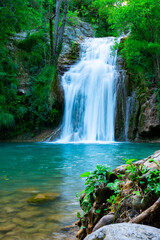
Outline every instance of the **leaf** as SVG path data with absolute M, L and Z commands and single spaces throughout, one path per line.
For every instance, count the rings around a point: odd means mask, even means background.
M 89 187 L 89 188 L 85 190 L 86 194 L 86 196 L 90 195 L 90 193 L 91 193 L 94 191 L 94 187 L 93 186 Z
M 133 191 L 133 193 L 137 195 L 137 196 L 141 196 L 140 191 Z
M 84 194 L 85 193 L 84 189 L 82 192 L 81 190 L 81 194 Z
M 80 218 L 81 216 L 80 212 L 77 212 L 77 218 Z
M 85 226 L 81 226 L 80 229 L 85 229 L 86 227 Z
M 79 176 L 83 178 L 84 177 L 89 177 L 90 173 L 91 172 L 86 172 L 82 174 Z
M 100 209 L 97 209 L 95 212 L 99 214 L 101 211 Z

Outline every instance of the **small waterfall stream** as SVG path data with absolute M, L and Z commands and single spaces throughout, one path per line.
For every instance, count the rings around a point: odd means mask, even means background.
M 65 101 L 65 105 L 62 134 L 59 142 L 92 142 L 101 141 L 110 142 L 114 141 L 114 127 L 116 96 L 116 81 L 118 73 L 116 66 L 117 52 L 113 54 L 111 48 L 115 43 L 115 37 L 108 37 L 106 38 L 90 38 L 85 40 L 81 46 L 81 54 L 80 61 L 69 69 L 62 77 L 62 83 L 64 91 Z

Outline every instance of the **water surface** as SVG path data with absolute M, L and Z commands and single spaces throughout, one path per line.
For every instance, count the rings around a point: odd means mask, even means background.
M 101 144 L 63 144 L 41 143 L 29 143 L 24 144 L 16 143 L 0 143 L 0 207 L 1 211 L 0 228 L 7 225 L 14 224 L 14 228 L 7 233 L 0 233 L 0 239 L 25 239 L 35 240 L 44 239 L 55 239 L 55 235 L 62 226 L 72 224 L 76 219 L 76 212 L 80 210 L 78 202 L 75 196 L 75 191 L 80 193 L 84 186 L 84 179 L 80 179 L 79 176 L 82 172 L 94 170 L 97 164 L 108 164 L 112 169 L 121 164 L 125 163 L 124 158 L 134 158 L 138 160 L 148 156 L 160 148 L 160 144 L 156 143 L 145 144 L 137 143 L 123 143 Z M 59 193 L 59 197 L 50 203 L 38 206 L 28 204 L 26 200 L 37 192 L 54 192 Z

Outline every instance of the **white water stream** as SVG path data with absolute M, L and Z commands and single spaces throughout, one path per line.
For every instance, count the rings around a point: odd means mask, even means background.
M 113 54 L 111 48 L 115 43 L 115 38 L 111 37 L 105 38 L 90 38 L 85 40 L 81 46 L 81 54 L 80 61 L 69 69 L 62 78 L 62 82 L 65 98 L 65 105 L 62 134 L 59 142 L 94 142 L 101 141 L 110 142 L 114 141 L 114 127 L 116 96 L 116 81 L 118 73 L 116 69 L 116 64 L 117 52 Z

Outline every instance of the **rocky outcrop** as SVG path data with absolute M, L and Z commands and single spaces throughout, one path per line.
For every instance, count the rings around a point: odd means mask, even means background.
M 138 131 L 139 137 L 147 137 L 152 139 L 152 138 L 156 137 L 160 137 L 159 133 L 160 131 L 160 122 L 158 114 L 157 101 L 156 95 L 154 94 L 152 95 L 151 95 L 147 101 L 141 105 L 141 109 L 139 119 L 139 126 Z
M 136 91 L 132 97 L 132 102 L 130 106 L 130 110 L 128 118 L 128 139 L 136 141 L 146 141 L 159 140 L 160 138 L 159 131 L 160 133 L 160 125 L 159 114 L 157 104 L 158 106 L 156 94 L 152 93 L 146 98 L 143 94 L 139 96 L 137 96 Z
M 17 43 L 24 40 L 29 36 L 37 32 L 37 30 L 33 29 L 33 30 L 22 32 L 17 33 L 12 36 L 11 35 L 9 39 L 10 41 L 8 43 L 7 48 L 10 52 L 13 57 L 14 57 L 16 62 L 17 62 L 19 67 L 18 68 L 18 73 L 17 77 L 18 83 L 18 90 L 17 88 L 18 95 L 24 95 L 29 91 L 30 83 L 30 75 L 28 70 L 26 66 L 25 67 L 21 60 L 23 54 L 22 54 L 20 50 L 17 46 Z
M 130 74 L 125 70 L 125 64 L 124 60 L 119 56 L 117 59 L 117 66 L 119 75 L 118 76 L 117 84 L 116 89 L 117 87 L 116 105 L 115 128 L 115 136 L 116 140 L 121 141 L 127 140 L 134 141 L 153 141 L 160 140 L 160 122 L 157 97 L 155 93 L 157 89 L 150 89 L 146 88 L 144 92 L 139 95 L 137 86 L 133 85 L 133 80 L 134 76 L 130 76 Z
M 114 169 L 113 172 L 110 172 L 110 178 L 108 178 L 108 172 L 102 176 L 106 176 L 106 184 L 102 184 L 96 185 L 96 179 L 95 182 L 95 186 L 89 199 L 90 207 L 85 213 L 79 220 L 76 224 L 80 227 L 76 237 L 80 240 L 84 239 L 88 240 L 92 239 L 90 236 L 94 236 L 98 237 L 93 239 L 107 239 L 108 235 L 92 235 L 91 233 L 96 232 L 100 228 L 107 225 L 121 223 L 135 223 L 147 225 L 155 227 L 160 228 L 159 218 L 160 210 L 159 185 L 160 163 L 160 150 L 149 157 L 139 161 L 132 163 L 132 161 L 128 161 L 128 164 L 123 165 Z M 85 205 L 86 195 L 87 193 L 85 189 L 85 193 L 81 195 L 80 200 L 80 205 L 83 210 Z M 114 239 L 119 239 L 114 236 L 113 240 Z M 121 239 L 127 239 L 127 236 L 125 237 Z M 100 178 L 100 172 L 99 174 L 99 180 Z
M 67 20 L 67 24 L 65 28 L 63 43 L 62 51 L 61 52 L 60 57 L 64 57 L 67 53 L 67 55 L 72 51 L 73 45 L 77 43 L 78 45 L 84 38 L 89 37 L 94 37 L 94 34 L 92 26 L 89 23 L 83 22 L 79 19 L 78 18 L 74 18 L 73 20 L 74 22 Z
M 115 137 L 117 141 L 120 141 L 125 140 L 126 136 L 125 137 L 126 132 L 125 132 L 126 114 L 126 106 L 127 92 L 128 78 L 126 73 L 127 72 L 123 70 L 123 59 L 120 57 L 118 57 L 117 60 L 117 64 L 118 76 L 116 86 L 116 106 L 115 125 Z
M 158 229 L 153 227 L 137 224 L 121 223 L 119 224 L 114 224 L 107 226 L 101 228 L 95 232 L 89 235 L 84 239 L 87 240 L 129 240 L 150 240 L 148 239 L 156 240 L 160 240 L 160 229 Z

